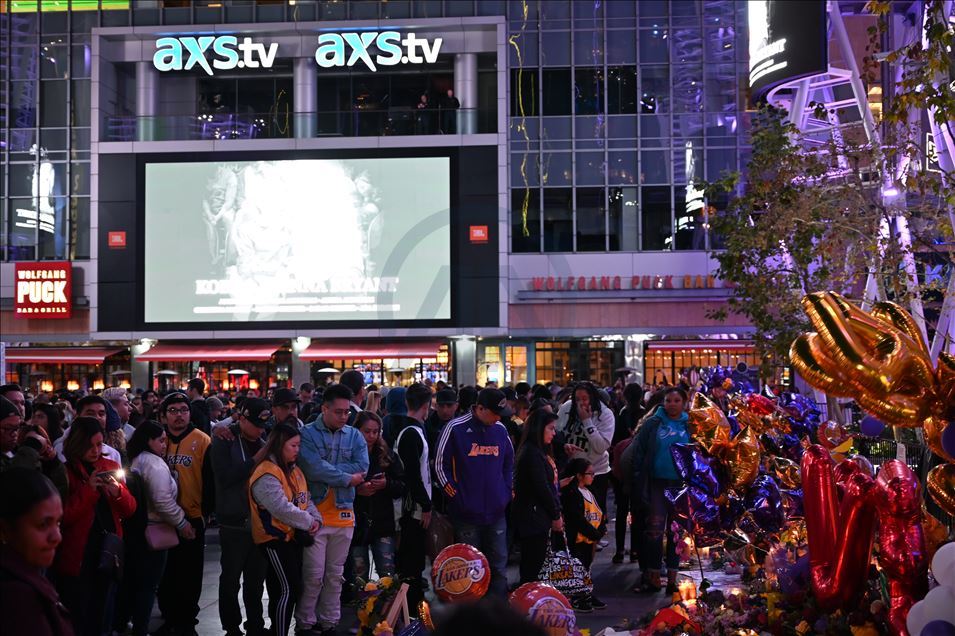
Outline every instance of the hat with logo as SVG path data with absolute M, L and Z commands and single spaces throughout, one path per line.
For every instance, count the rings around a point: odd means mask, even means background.
M 268 401 L 261 398 L 247 398 L 242 405 L 241 415 L 247 419 L 254 425 L 260 428 L 264 428 L 267 421 L 271 415 L 271 407 Z
M 282 405 L 294 402 L 301 403 L 301 400 L 298 395 L 293 389 L 287 388 L 278 388 L 273 392 L 272 401 L 273 405 Z
M 441 389 L 436 394 L 436 404 L 453 404 L 458 402 L 457 395 L 454 390 L 450 389 Z
M 501 390 L 493 388 L 484 388 L 478 394 L 477 405 L 487 408 L 496 414 L 501 417 L 508 417 L 512 415 L 512 411 L 507 405 L 507 400 L 505 395 Z

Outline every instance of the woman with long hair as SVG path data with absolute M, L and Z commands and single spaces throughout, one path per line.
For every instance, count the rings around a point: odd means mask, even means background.
M 44 430 L 51 443 L 63 436 L 62 417 L 60 411 L 56 406 L 48 403 L 34 403 L 30 424 L 38 426 Z
M 67 463 L 68 491 L 62 523 L 63 542 L 56 556 L 53 569 L 63 602 L 72 615 L 77 635 L 97 635 L 112 628 L 114 591 L 117 584 L 116 572 L 100 568 L 106 539 L 111 533 L 123 537 L 122 521 L 135 513 L 136 502 L 125 486 L 121 466 L 102 456 L 104 437 L 99 421 L 91 417 L 80 416 L 74 420 L 64 442 L 63 453 Z
M 302 586 L 302 553 L 305 545 L 311 545 L 322 524 L 321 516 L 311 499 L 304 474 L 297 466 L 301 438 L 298 428 L 285 423 L 278 423 L 273 428 L 267 440 L 264 455 L 256 465 L 249 480 L 249 497 L 253 538 L 256 544 L 264 551 L 268 565 L 266 580 L 269 598 L 269 613 L 274 636 L 286 636 Z
M 4 634 L 29 634 L 39 636 L 72 636 L 74 632 L 69 616 L 65 610 L 53 585 L 43 575 L 43 571 L 53 564 L 56 550 L 62 539 L 60 524 L 64 512 L 59 493 L 51 481 L 38 471 L 27 468 L 14 467 L 0 473 L 0 609 Z
M 689 443 L 690 438 L 687 426 L 688 418 L 686 411 L 687 397 L 683 389 L 672 387 L 664 392 L 663 404 L 641 422 L 634 437 L 633 446 L 631 500 L 645 512 L 647 517 L 645 539 L 642 543 L 641 565 L 642 579 L 634 590 L 641 593 L 656 593 L 661 589 L 660 571 L 664 558 L 663 540 L 666 534 L 667 542 L 665 560 L 667 568 L 667 594 L 677 592 L 677 582 L 679 559 L 676 553 L 676 539 L 669 530 L 670 524 L 669 504 L 666 495 L 666 490 L 679 488 L 683 485 L 669 450 L 673 444 Z
M 145 503 L 146 510 L 138 510 L 136 516 L 143 521 L 135 526 L 126 523 L 126 551 L 125 584 L 122 588 L 117 615 L 117 631 L 125 631 L 128 619 L 132 619 L 132 635 L 139 636 L 146 635 L 156 595 L 165 567 L 168 549 L 158 549 L 147 542 L 146 533 L 149 526 L 157 527 L 164 525 L 184 539 L 195 538 L 195 531 L 177 502 L 178 486 L 164 457 L 167 443 L 165 429 L 155 421 L 145 420 L 138 427 L 127 444 L 130 466 L 129 484 L 131 488 L 139 488 L 141 502 Z
M 537 581 L 551 541 L 551 532 L 563 531 L 563 525 L 558 487 L 558 475 L 552 445 L 556 433 L 555 426 L 557 415 L 545 409 L 537 409 L 532 412 L 525 423 L 515 465 L 515 498 L 510 509 L 516 537 L 520 543 L 520 583 Z
M 586 381 L 577 384 L 573 389 L 568 400 L 562 404 L 558 412 L 557 430 L 564 433 L 564 449 L 570 459 L 582 457 L 591 462 L 595 476 L 588 489 L 593 493 L 601 510 L 606 511 L 607 493 L 611 468 L 609 453 L 615 430 L 615 418 L 611 409 L 603 403 L 594 384 Z
M 369 466 L 364 482 L 357 487 L 355 503 L 356 525 L 350 551 L 352 577 L 367 581 L 370 573 L 369 548 L 379 577 L 395 573 L 395 559 L 396 529 L 394 517 L 394 500 L 402 495 L 404 488 L 403 476 L 400 461 L 382 437 L 382 422 L 376 413 L 366 410 L 359 413 L 354 425 L 362 434 L 368 446 Z

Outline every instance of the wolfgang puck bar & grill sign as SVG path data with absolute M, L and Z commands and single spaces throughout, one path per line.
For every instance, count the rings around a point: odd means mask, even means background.
M 33 263 L 16 262 L 15 271 L 15 303 L 14 312 L 16 317 L 39 319 L 63 319 L 71 317 L 72 301 L 72 270 L 71 263 L 67 261 L 46 261 Z

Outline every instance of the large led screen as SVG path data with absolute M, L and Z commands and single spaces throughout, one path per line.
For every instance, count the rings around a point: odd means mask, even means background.
M 826 12 L 826 2 L 822 0 L 749 0 L 747 4 L 748 13 L 749 63 L 749 84 L 754 101 L 776 86 L 791 80 L 824 72 L 828 67 L 828 42 Z
M 149 163 L 145 165 L 144 288 L 144 317 L 146 323 L 313 321 L 441 320 L 451 318 L 450 191 L 450 160 L 446 157 L 334 159 L 175 163 Z

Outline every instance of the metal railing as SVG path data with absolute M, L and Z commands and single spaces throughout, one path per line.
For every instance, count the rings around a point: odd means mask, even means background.
M 392 108 L 388 109 L 358 109 L 346 111 L 243 113 L 234 113 L 223 111 L 161 116 L 107 115 L 104 119 L 102 141 L 146 141 L 258 139 L 329 137 L 366 137 L 493 133 L 497 132 L 496 112 L 477 109 L 432 109 Z

